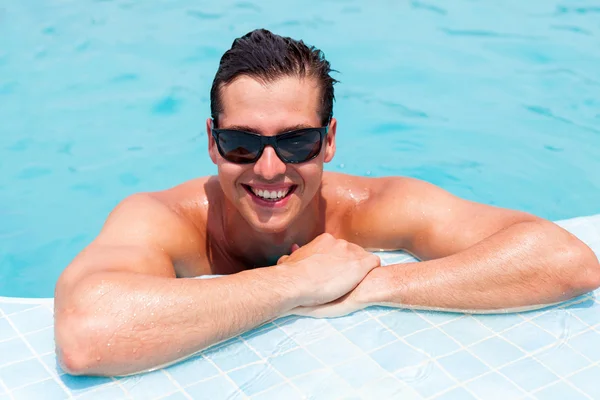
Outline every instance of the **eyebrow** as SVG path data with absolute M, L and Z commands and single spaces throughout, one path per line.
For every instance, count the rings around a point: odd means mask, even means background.
M 225 127 L 219 129 L 233 130 L 237 130 L 249 132 L 258 134 L 262 134 L 259 130 L 250 126 L 242 125 L 233 125 Z M 314 126 L 307 124 L 298 124 L 296 125 L 288 126 L 283 129 L 278 131 L 278 134 L 292 131 L 301 129 L 314 128 Z

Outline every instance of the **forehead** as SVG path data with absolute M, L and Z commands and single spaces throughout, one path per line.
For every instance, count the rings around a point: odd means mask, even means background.
M 223 111 L 219 117 L 219 127 L 226 128 L 232 126 L 244 126 L 253 127 L 256 131 L 266 134 L 276 134 L 286 127 L 299 125 L 314 126 L 320 125 L 319 109 L 321 101 L 319 88 L 315 79 L 311 78 L 285 77 L 266 83 L 248 76 L 240 76 L 229 84 L 221 88 L 221 99 L 223 106 Z

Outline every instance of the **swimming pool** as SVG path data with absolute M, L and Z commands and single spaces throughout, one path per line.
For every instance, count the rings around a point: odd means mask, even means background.
M 168 2 L 145 4 L 129 1 L 5 2 L 0 8 L 0 200 L 0 296 L 51 297 L 55 281 L 64 267 L 98 232 L 108 212 L 126 195 L 139 191 L 164 189 L 190 178 L 216 172 L 207 156 L 203 120 L 208 115 L 210 86 L 220 56 L 236 37 L 259 26 L 302 39 L 323 49 L 334 68 L 340 71 L 334 112 L 339 121 L 338 154 L 326 169 L 370 176 L 407 175 L 425 179 L 469 199 L 529 211 L 553 220 L 599 213 L 600 175 L 600 64 L 598 8 L 593 1 L 564 2 L 530 1 L 481 2 L 465 0 L 448 3 L 439 1 L 375 2 L 344 1 L 280 2 L 274 1 Z

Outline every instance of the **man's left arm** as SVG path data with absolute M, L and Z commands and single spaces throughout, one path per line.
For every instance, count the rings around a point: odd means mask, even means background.
M 597 257 L 589 247 L 570 233 L 553 223 L 526 213 L 481 204 L 461 199 L 431 184 L 410 178 L 382 178 L 376 182 L 371 191 L 371 196 L 353 214 L 352 221 L 348 229 L 359 244 L 368 249 L 405 249 L 423 262 L 391 265 L 374 269 L 352 293 L 334 303 L 316 310 L 304 310 L 305 314 L 326 316 L 337 315 L 373 304 L 407 307 L 482 312 L 534 307 L 560 302 L 600 287 L 600 267 Z

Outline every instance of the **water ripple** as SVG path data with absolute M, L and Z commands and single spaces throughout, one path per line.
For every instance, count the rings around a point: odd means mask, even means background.
M 419 9 L 428 11 L 433 12 L 440 15 L 447 15 L 447 10 L 437 6 L 420 1 L 414 0 L 412 1 L 411 2 L 411 7 L 415 9 Z
M 551 28 L 557 30 L 569 31 L 570 32 L 578 33 L 590 36 L 594 34 L 591 32 L 580 27 L 575 26 L 571 25 L 551 25 Z
M 547 117 L 568 124 L 573 125 L 585 130 L 596 133 L 600 133 L 600 131 L 594 128 L 582 125 L 564 117 L 559 116 L 555 114 L 548 108 L 542 106 L 534 105 L 525 105 L 524 108 L 533 113 Z
M 576 7 L 558 6 L 556 10 L 556 14 L 574 14 L 572 13 L 579 14 L 591 14 L 600 13 L 600 6 Z
M 121 83 L 135 81 L 140 79 L 139 75 L 135 73 L 122 73 L 110 79 L 111 84 L 112 83 Z
M 192 10 L 187 10 L 186 13 L 187 15 L 198 19 L 205 20 L 212 20 L 219 19 L 223 17 L 223 14 L 210 13 L 202 12 L 204 11 Z
M 0 95 L 3 95 L 12 94 L 18 86 L 18 83 L 13 81 L 14 82 L 3 83 L 5 84 L 0 84 Z
M 470 36 L 475 37 L 498 38 L 504 38 L 525 39 L 530 40 L 535 39 L 539 39 L 539 37 L 528 35 L 515 34 L 511 33 L 506 33 L 484 30 L 466 29 L 468 30 L 454 29 L 442 27 L 440 30 L 451 36 Z
M 394 109 L 394 112 L 399 112 L 402 116 L 418 118 L 431 118 L 426 112 L 419 110 L 410 108 L 400 103 L 386 100 L 379 100 L 380 104 L 381 104 Z
M 152 111 L 153 114 L 162 115 L 169 115 L 177 113 L 180 109 L 182 105 L 183 101 L 172 94 L 161 99 L 153 106 Z
M 257 12 L 258 12 L 262 11 L 260 7 L 257 5 L 251 2 L 242 1 L 240 2 L 235 3 L 234 7 L 241 9 L 251 10 Z
M 381 134 L 394 133 L 406 131 L 413 129 L 415 127 L 400 123 L 384 123 L 382 124 L 378 124 L 373 127 L 373 132 L 377 134 Z
M 26 180 L 38 178 L 52 173 L 51 169 L 47 167 L 37 166 L 26 167 L 26 168 L 22 169 L 18 176 L 18 179 L 24 179 Z

